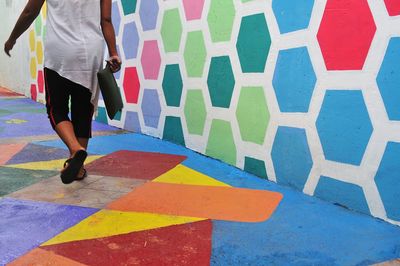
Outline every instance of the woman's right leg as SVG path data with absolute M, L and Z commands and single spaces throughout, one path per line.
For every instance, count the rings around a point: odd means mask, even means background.
M 63 142 L 65 143 L 69 150 L 71 158 L 76 152 L 80 150 L 86 150 L 79 142 L 75 135 L 74 128 L 68 116 L 69 110 L 68 103 L 69 105 L 69 89 L 63 77 L 59 76 L 56 72 L 46 68 L 44 70 L 46 93 L 46 106 L 51 125 Z

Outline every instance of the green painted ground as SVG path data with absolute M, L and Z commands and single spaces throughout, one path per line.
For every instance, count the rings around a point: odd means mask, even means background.
M 0 197 L 11 193 L 41 181 L 42 180 L 49 178 L 58 174 L 57 171 L 33 170 L 18 169 L 16 168 L 0 167 Z

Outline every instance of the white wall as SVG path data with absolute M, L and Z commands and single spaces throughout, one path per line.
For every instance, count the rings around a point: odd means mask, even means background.
M 0 86 L 5 87 L 17 92 L 25 94 L 29 91 L 30 82 L 29 70 L 29 49 L 28 34 L 24 33 L 18 40 L 14 48 L 11 52 L 12 57 L 10 59 L 4 52 L 4 44 L 12 30 L 18 18 L 26 3 L 26 0 L 4 0 L 0 2 L 0 16 L 1 20 L 0 35 L 0 43 L 1 47 L 0 58 Z

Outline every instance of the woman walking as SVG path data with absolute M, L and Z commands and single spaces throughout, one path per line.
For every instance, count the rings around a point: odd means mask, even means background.
M 63 183 L 68 184 L 76 180 L 81 180 L 88 176 L 83 166 L 87 155 L 86 151 L 91 133 L 91 126 L 93 113 L 97 106 L 99 93 L 97 77 L 97 72 L 103 67 L 104 39 L 107 45 L 109 56 L 108 62 L 112 71 L 116 73 L 120 68 L 121 62 L 116 49 L 115 35 L 111 18 L 111 0 L 46 0 L 47 6 L 46 36 L 44 42 L 44 74 L 46 93 L 46 108 L 51 125 L 68 148 L 71 156 L 65 163 L 60 175 Z M 5 53 L 10 56 L 10 52 L 15 44 L 16 40 L 26 31 L 38 15 L 45 0 L 29 0 L 4 46 Z M 71 99 L 71 108 L 69 108 L 69 99 Z M 67 115 L 71 112 L 71 118 Z

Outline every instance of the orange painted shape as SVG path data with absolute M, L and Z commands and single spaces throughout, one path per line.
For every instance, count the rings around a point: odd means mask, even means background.
M 5 88 L 1 87 L 0 88 L 0 97 L 8 97 L 17 96 L 21 96 L 23 95 L 14 92 Z
M 17 144 L 6 144 L 0 145 L 0 165 L 3 165 L 8 161 L 15 155 L 21 151 L 26 145 L 27 144 L 23 144 L 19 143 Z
M 40 248 L 37 248 L 28 253 L 12 262 L 6 265 L 9 266 L 23 266 L 27 265 L 32 266 L 84 266 L 86 265 L 65 257 L 58 255 L 51 251 L 47 251 Z
M 203 186 L 175 184 L 153 182 L 149 182 L 133 191 L 121 198 L 109 204 L 106 208 L 122 211 L 129 211 L 153 213 L 214 219 L 244 222 L 259 222 L 264 221 L 270 217 L 283 197 L 280 193 L 262 190 L 256 190 L 227 187 Z

